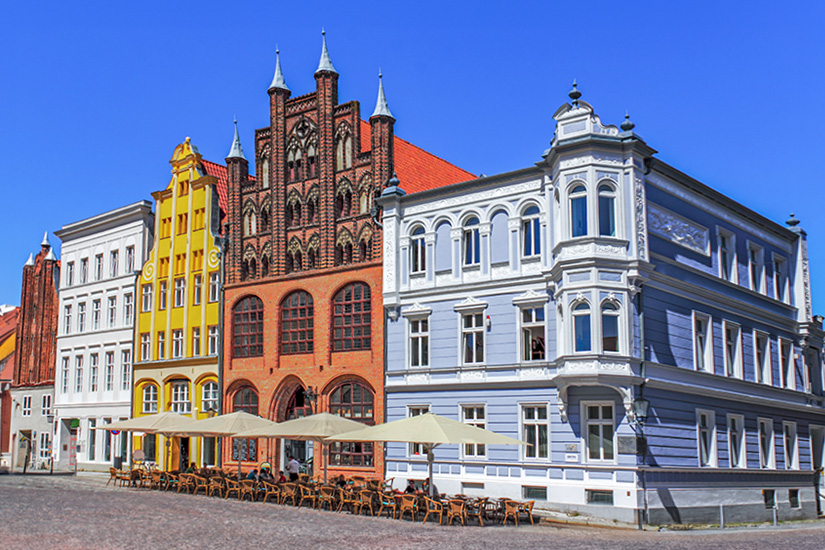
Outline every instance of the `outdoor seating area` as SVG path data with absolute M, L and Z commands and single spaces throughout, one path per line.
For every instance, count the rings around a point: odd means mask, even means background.
M 244 479 L 246 474 L 241 475 L 242 481 L 238 481 L 238 472 L 233 470 L 203 469 L 196 473 L 162 472 L 140 467 L 130 471 L 111 469 L 108 484 L 140 490 L 169 491 L 212 498 L 235 499 L 242 501 L 268 503 L 284 506 L 303 507 L 337 513 L 347 512 L 356 515 L 364 515 L 443 525 L 477 526 L 535 524 L 533 513 L 534 501 L 520 502 L 516 500 L 441 494 L 431 498 L 424 490 L 406 493 L 391 489 L 392 480 L 374 480 L 356 476 L 348 478 L 337 477 L 332 484 L 324 484 L 321 479 L 304 476 L 297 482 L 273 482 Z

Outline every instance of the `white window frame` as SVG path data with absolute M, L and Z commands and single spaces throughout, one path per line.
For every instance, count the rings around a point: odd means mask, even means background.
M 151 359 L 152 342 L 151 341 L 151 333 L 141 333 L 140 338 L 140 350 L 141 352 L 140 357 L 140 361 L 143 362 L 150 361 Z
M 600 352 L 604 354 L 622 354 L 624 349 L 624 331 L 622 302 L 617 299 L 608 298 L 601 301 L 598 314 L 598 343 Z M 604 343 L 604 319 L 605 315 L 616 318 L 617 328 L 617 346 L 615 351 L 609 351 L 605 349 Z M 591 317 L 591 350 L 592 348 L 592 319 Z M 605 314 L 605 311 L 616 312 Z
M 186 414 L 191 413 L 190 382 L 187 380 L 173 380 L 171 383 L 171 412 Z
M 52 415 L 52 394 L 46 393 L 41 396 L 41 416 L 47 417 Z
M 102 306 L 100 298 L 92 301 L 92 330 L 100 330 L 100 323 Z
M 192 356 L 200 356 L 202 352 L 201 343 L 201 331 L 200 327 L 192 327 Z
M 704 409 L 696 409 L 697 462 L 699 467 L 706 468 L 717 467 L 718 463 L 717 429 L 715 415 L 715 411 Z M 702 432 L 709 429 L 709 439 L 710 447 L 708 451 L 707 463 L 703 463 L 702 454 Z M 707 419 L 707 424 L 703 426 L 702 419 Z
M 166 281 L 161 281 L 159 287 L 159 303 L 158 310 L 166 310 L 167 306 L 168 290 L 168 285 Z
M 787 421 L 783 421 L 783 435 L 782 433 L 785 469 L 794 470 L 800 469 L 799 452 L 799 442 L 797 424 L 796 422 Z M 791 452 L 792 450 L 791 460 L 789 460 L 788 437 L 789 429 L 793 439 Z
M 217 325 L 212 325 L 208 327 L 208 347 L 209 355 L 216 355 L 218 352 L 218 347 L 219 331 Z
M 621 227 L 618 217 L 620 210 L 618 206 L 619 196 L 616 182 L 608 177 L 599 181 L 596 188 L 597 199 L 595 204 L 597 223 L 598 224 L 597 231 L 600 238 L 616 238 L 620 236 Z M 601 208 L 602 198 L 609 199 L 611 204 L 613 227 L 613 235 L 603 234 L 601 230 L 602 218 L 602 213 Z M 603 192 L 604 187 L 608 187 L 608 191 Z
M 154 384 L 148 384 L 143 387 L 141 402 L 142 400 L 142 405 L 141 409 L 143 414 L 152 414 L 158 412 L 158 394 L 159 396 L 158 386 Z
M 78 325 L 78 332 L 81 333 L 85 330 L 86 302 L 79 302 L 78 305 L 78 319 L 77 317 Z
M 727 414 L 727 434 L 729 458 L 729 466 L 732 468 L 747 468 L 746 435 L 744 420 L 744 416 L 740 414 Z M 739 435 L 738 450 L 735 446 L 731 435 L 735 427 Z M 734 457 L 738 457 L 735 465 L 734 461 Z
M 119 252 L 116 248 L 115 250 L 110 251 L 110 277 L 113 278 L 118 276 L 119 268 Z
M 114 358 L 115 354 L 114 351 L 106 351 L 105 354 L 105 374 L 104 391 L 108 392 L 113 391 L 114 387 Z
M 425 238 L 426 233 L 423 226 L 418 225 L 410 232 L 410 274 L 420 274 L 426 272 L 427 254 L 427 246 Z
M 797 390 L 796 382 L 796 378 L 793 341 L 780 337 L 778 337 L 778 346 L 779 372 L 781 380 L 781 387 L 793 390 Z M 786 358 L 785 351 L 787 346 L 788 353 Z
M 773 252 L 772 255 L 773 285 L 774 298 L 784 303 L 790 303 L 789 298 L 789 277 L 787 271 L 787 262 L 786 258 Z
M 592 463 L 613 464 L 617 463 L 616 428 L 616 407 L 614 401 L 581 401 L 580 410 L 583 457 L 585 463 Z M 599 458 L 591 458 L 589 433 L 591 424 L 600 426 L 598 438 L 600 442 L 599 453 Z M 605 449 L 604 443 L 607 439 L 604 435 L 604 426 L 611 426 L 612 434 L 612 458 L 608 458 Z M 598 407 L 599 413 L 599 418 L 591 419 L 588 417 L 589 413 L 589 407 Z M 608 407 L 611 411 L 611 419 L 604 419 L 604 407 Z
M 46 431 L 40 431 L 39 434 L 38 451 L 38 455 L 41 460 L 48 460 L 51 456 L 51 434 Z
M 82 258 L 80 261 L 80 284 L 84 284 L 88 282 L 88 258 Z
M 217 414 L 219 397 L 220 392 L 219 391 L 218 384 L 214 381 L 209 380 L 201 386 L 202 394 L 202 404 L 203 412 L 208 412 L 213 409 Z
M 519 252 L 522 259 L 540 258 L 541 254 L 543 233 L 541 220 L 542 216 L 541 210 L 537 204 L 528 204 L 522 211 L 520 227 L 520 238 L 519 242 L 520 248 Z M 527 215 L 526 211 L 535 207 L 538 211 Z M 529 243 L 531 252 L 529 254 L 524 251 Z
M 753 331 L 753 351 L 755 379 L 757 383 L 772 385 L 771 337 L 766 333 L 755 329 Z M 762 353 L 762 361 L 760 365 L 759 356 L 760 342 L 764 343 L 764 349 Z
M 179 358 L 183 357 L 184 353 L 184 338 L 182 329 L 173 329 L 172 333 L 173 339 L 173 350 L 172 354 L 173 358 Z
M 144 284 L 141 288 L 141 299 L 142 297 L 141 310 L 143 312 L 147 312 L 151 311 L 153 298 L 153 284 Z
M 423 443 L 409 443 L 407 446 L 407 457 L 413 459 L 427 459 L 426 448 Z M 408 404 L 406 414 L 407 418 L 411 418 L 414 416 L 431 412 L 431 404 Z
M 68 391 L 70 371 L 70 357 L 66 356 L 61 358 L 61 393 L 67 393 Z
M 528 429 L 532 429 L 535 433 L 534 439 L 537 443 L 533 446 L 521 446 L 521 460 L 528 462 L 546 462 L 550 461 L 552 455 L 551 448 L 551 435 L 549 403 L 545 402 L 540 402 L 536 403 L 530 402 L 528 403 L 519 403 L 519 434 L 521 434 L 523 441 L 529 441 L 528 436 Z M 542 428 L 545 430 L 546 450 L 546 456 L 539 456 L 539 443 L 540 439 L 539 435 Z M 526 418 L 527 409 L 534 409 L 536 413 L 544 410 L 544 418 L 538 418 L 538 413 L 534 419 Z M 532 451 L 533 456 L 529 456 Z
M 719 268 L 719 277 L 734 284 L 738 284 L 738 261 L 736 251 L 736 236 L 733 232 L 717 226 L 717 260 Z M 723 251 L 728 252 L 728 257 L 727 261 L 723 261 Z M 727 246 L 723 248 L 723 237 L 727 242 Z
M 174 307 L 183 307 L 185 304 L 186 287 L 185 282 L 185 278 L 179 277 L 174 280 Z
M 571 349 L 573 353 L 582 354 L 592 354 L 594 349 L 593 342 L 595 332 L 593 329 L 593 308 L 589 301 L 585 300 L 577 300 L 570 303 L 570 312 L 571 316 L 570 323 Z M 589 340 L 588 349 L 577 350 L 577 317 L 588 316 L 588 321 L 587 325 L 589 332 Z M 576 309 L 583 304 L 587 306 L 587 310 L 581 309 Z
M 193 305 L 200 305 L 202 298 L 202 276 L 203 275 L 199 274 L 194 275 L 193 292 Z
M 68 287 L 73 285 L 74 281 L 74 262 L 67 262 L 66 282 L 66 286 Z
M 482 253 L 481 234 L 480 230 L 481 226 L 480 218 L 474 215 L 469 217 L 462 223 L 461 258 L 461 263 L 462 267 L 471 267 L 480 266 Z M 476 223 L 472 225 L 466 225 L 472 220 L 476 220 Z M 475 254 L 477 248 L 478 254 Z
M 540 303 L 522 304 L 517 306 L 519 352 L 520 356 L 520 361 L 525 363 L 530 362 L 543 361 L 547 361 L 547 351 L 546 347 L 547 337 L 547 314 L 545 303 Z M 537 349 L 535 353 L 542 356 L 534 359 L 533 341 L 536 341 Z M 539 321 L 536 314 L 539 311 L 543 313 L 543 319 Z M 540 328 L 540 335 L 537 336 L 533 331 Z M 526 321 L 525 317 L 528 311 L 530 319 Z
M 130 292 L 124 294 L 124 326 L 132 326 L 133 320 L 133 294 Z
M 126 246 L 126 264 L 125 268 L 127 273 L 132 273 L 135 268 L 135 246 Z
M 98 372 L 100 365 L 100 354 L 96 353 L 89 354 L 89 391 L 97 391 L 98 377 Z
M 748 260 L 748 273 L 751 290 L 758 293 L 767 294 L 765 286 L 764 251 L 762 247 L 750 241 L 747 242 Z
M 486 429 L 488 416 L 486 403 L 459 403 L 459 417 L 461 422 L 470 425 Z M 460 446 L 460 454 L 462 459 L 481 460 L 486 460 L 488 456 L 487 451 L 487 445 L 483 444 L 464 444 Z M 473 410 L 473 418 L 467 418 L 467 412 Z M 482 410 L 483 418 L 479 419 L 477 413 Z
M 428 368 L 430 365 L 430 324 L 429 315 L 416 315 L 407 317 L 408 345 L 408 359 L 407 363 L 410 368 Z M 416 350 L 418 355 L 418 364 L 415 364 L 414 357 Z
M 64 334 L 71 334 L 72 330 L 72 305 L 70 304 L 64 306 Z
M 79 355 L 75 357 L 75 392 L 80 394 L 83 390 L 83 367 L 84 359 L 83 355 Z
M 165 331 L 158 331 L 157 335 L 156 346 L 157 360 L 164 360 L 166 356 L 165 351 L 165 344 L 166 340 L 165 338 L 166 334 Z
M 713 342 L 713 329 L 712 316 L 695 310 L 692 313 L 692 323 L 694 369 L 701 372 L 715 373 L 714 365 Z M 699 362 L 700 353 L 698 344 L 700 335 L 697 329 L 697 322 L 704 322 L 704 349 L 701 354 L 704 364 L 704 368 L 700 368 L 700 360 Z
M 761 469 L 775 469 L 776 462 L 775 451 L 775 443 L 774 424 L 772 419 L 769 418 L 757 417 L 757 436 L 759 456 L 759 464 Z M 767 433 L 769 441 L 766 443 L 769 445 L 767 463 L 762 460 L 765 453 L 762 440 L 763 426 L 767 426 L 768 430 Z
M 585 238 L 591 235 L 590 225 L 592 216 L 589 211 L 590 205 L 590 201 L 588 185 L 583 180 L 577 180 L 570 183 L 567 189 L 567 213 L 569 238 Z M 584 233 L 580 235 L 574 235 L 573 200 L 585 199 L 585 206 Z M 584 191 L 573 191 L 580 186 L 584 187 Z
M 487 342 L 486 333 L 486 326 L 484 309 L 477 309 L 473 310 L 465 310 L 459 311 L 459 330 L 460 334 L 459 343 L 459 360 L 461 365 L 470 366 L 477 366 L 486 364 L 486 346 Z M 465 353 L 467 346 L 467 339 L 472 337 L 472 360 L 467 362 Z M 481 341 L 481 358 L 478 357 L 477 348 L 477 340 L 480 335 Z M 467 318 L 471 319 L 472 326 L 466 327 L 465 325 Z
M 732 378 L 743 379 L 742 329 L 739 324 L 724 319 L 722 332 L 723 340 L 723 351 L 725 370 L 725 375 Z M 732 362 L 730 356 L 729 351 L 728 330 L 730 329 L 735 331 L 735 341 L 734 356 Z
M 219 301 L 220 276 L 218 272 L 213 272 L 209 274 L 209 301 L 210 303 Z
M 103 279 L 103 253 L 95 255 L 94 274 L 94 280 L 99 281 Z
M 125 391 L 130 389 L 132 384 L 132 363 L 131 350 L 122 350 L 121 355 L 121 390 Z
M 117 321 L 117 296 L 109 296 L 108 299 L 108 328 L 115 328 Z
M 22 395 L 21 414 L 22 417 L 32 417 L 32 395 Z

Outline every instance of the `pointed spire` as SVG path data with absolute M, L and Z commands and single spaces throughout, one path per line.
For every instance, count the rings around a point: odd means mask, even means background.
M 633 130 L 634 127 L 635 129 L 635 123 L 633 123 L 630 119 L 629 115 L 629 111 L 626 111 L 625 118 L 625 120 L 621 123 L 620 128 L 624 131 L 629 131 Z
M 30 255 L 28 259 L 25 263 L 24 266 L 33 266 L 35 265 L 32 252 Z
M 237 121 L 235 118 L 234 123 L 235 127 L 234 132 L 234 137 L 232 145 L 229 153 L 227 158 L 239 158 L 245 160 L 247 160 L 244 155 L 239 136 L 237 125 Z
M 57 259 L 53 248 L 50 248 L 48 253 L 45 258 L 45 260 L 50 261 L 56 261 Z
M 279 50 L 276 44 L 276 68 L 274 76 L 269 88 L 268 87 L 268 91 L 275 89 L 279 89 L 283 90 L 290 91 L 286 83 L 282 72 L 279 55 Z
M 577 88 L 577 83 L 574 78 L 573 84 L 573 88 L 568 94 L 572 101 L 573 107 L 578 108 L 579 103 L 579 99 L 582 94 Z
M 389 109 L 386 99 L 383 85 L 382 74 L 379 68 L 379 87 L 377 100 L 375 109 L 371 117 L 380 116 L 384 116 L 389 117 L 395 119 Z
M 41 247 L 49 247 L 51 246 L 48 238 L 48 233 L 47 230 L 44 234 L 43 239 L 41 243 Z
M 317 67 L 316 73 L 323 71 L 331 72 L 337 74 L 337 72 L 332 64 L 327 47 L 325 36 L 325 31 L 326 30 L 322 29 L 322 52 L 318 68 Z

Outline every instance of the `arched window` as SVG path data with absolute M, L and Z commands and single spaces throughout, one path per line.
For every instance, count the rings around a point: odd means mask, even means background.
M 336 148 L 336 170 L 342 170 L 350 168 L 352 164 L 352 140 L 350 134 L 347 133 L 339 137 Z
M 476 265 L 480 263 L 480 246 L 479 221 L 476 217 L 472 217 L 465 222 L 463 236 L 464 265 Z
M 152 384 L 148 384 L 143 388 L 142 399 L 142 413 L 158 413 L 158 389 L 156 385 Z
M 411 273 L 418 273 L 426 271 L 426 245 L 424 237 L 425 231 L 422 226 L 419 226 L 413 230 L 410 249 L 411 256 L 410 261 L 410 267 Z
M 345 190 L 340 190 L 336 197 L 335 204 L 335 210 L 336 218 L 348 217 L 351 213 L 352 194 L 349 190 L 343 189 Z
M 233 307 L 233 322 L 232 326 L 233 344 L 233 358 L 263 356 L 263 317 L 264 311 L 262 302 L 257 296 L 247 296 Z
M 369 195 L 366 190 L 362 190 L 359 196 L 359 200 L 360 214 L 364 214 L 369 212 L 370 205 L 369 204 Z
M 590 314 L 590 306 L 585 301 L 575 306 L 573 310 L 574 326 L 574 340 L 576 352 L 586 352 L 591 351 L 591 337 Z
M 287 181 L 290 182 L 296 181 L 297 177 L 296 174 L 295 163 L 296 151 L 293 149 L 288 152 L 287 159 Z
M 299 181 L 299 180 L 303 179 L 302 164 L 302 153 L 300 149 L 295 152 L 294 169 L 294 173 L 295 181 Z
M 246 387 L 239 389 L 235 394 L 233 400 L 233 412 L 245 412 L 252 415 L 258 416 L 258 396 L 256 391 L 251 387 Z M 233 438 L 232 443 L 232 460 L 239 461 L 257 461 L 257 439 L 243 439 Z
M 269 188 L 270 184 L 269 179 L 269 162 L 267 158 L 263 158 L 261 165 L 261 176 L 260 174 L 261 182 L 261 188 L 265 189 Z
M 261 232 L 266 232 L 269 228 L 269 206 L 267 205 L 261 209 L 260 221 L 259 223 Z
M 249 262 L 249 277 L 252 278 L 256 278 L 257 276 L 257 266 L 255 258 L 251 258 Z
M 202 386 L 202 408 L 203 412 L 207 412 L 213 411 L 217 413 L 218 409 L 219 390 L 217 382 L 209 381 Z
M 584 185 L 578 185 L 571 190 L 569 197 L 570 202 L 571 237 L 587 236 L 587 193 Z
M 371 343 L 371 294 L 369 286 L 363 283 L 350 283 L 337 292 L 333 300 L 333 351 L 349 351 L 370 349 Z
M 282 303 L 281 308 L 281 354 L 312 353 L 314 348 L 314 311 L 312 295 L 304 291 L 295 291 L 287 296 Z
M 255 235 L 256 231 L 256 225 L 255 214 L 253 210 L 249 210 L 244 214 L 243 223 L 243 232 L 244 236 L 248 236 Z
M 269 272 L 269 260 L 267 255 L 266 254 L 262 257 L 261 266 L 261 273 L 262 277 L 264 277 L 268 276 Z
M 315 146 L 311 144 L 308 148 L 307 157 L 307 178 L 311 179 L 317 177 L 317 160 Z
M 603 184 L 598 187 L 599 197 L 599 236 L 616 236 L 615 203 L 615 190 L 610 184 Z
M 541 226 L 539 216 L 539 209 L 535 206 L 529 206 L 522 215 L 522 251 L 523 257 L 527 257 L 536 256 L 541 254 Z
M 329 410 L 331 414 L 337 414 L 343 417 L 370 425 L 374 424 L 374 397 L 372 391 L 367 387 L 356 382 L 347 382 L 337 387 L 331 392 Z M 330 463 L 334 465 L 361 466 L 373 466 L 373 443 L 341 443 L 337 442 L 330 445 Z
M 602 322 L 602 346 L 603 352 L 619 352 L 619 309 L 613 302 L 605 302 L 602 306 L 601 316 Z
M 371 252 L 372 250 L 371 241 L 369 238 L 365 238 L 359 241 L 359 260 L 363 262 L 371 260 Z
M 293 257 L 293 267 L 294 271 L 301 271 L 303 267 L 302 262 L 302 255 L 300 251 L 296 251 Z
M 315 215 L 317 208 L 317 202 L 316 204 L 317 199 L 315 197 L 311 197 L 307 199 L 306 218 L 306 223 L 311 224 L 315 222 Z

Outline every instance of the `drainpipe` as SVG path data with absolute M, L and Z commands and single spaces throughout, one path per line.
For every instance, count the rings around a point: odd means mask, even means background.
M 224 386 L 223 365 L 223 339 L 225 292 L 224 285 L 226 252 L 229 239 L 228 236 L 218 237 L 218 242 L 220 249 L 219 284 L 219 328 L 217 349 L 218 357 L 218 361 L 217 365 L 219 393 L 218 398 L 218 415 L 223 414 L 223 390 Z M 217 438 L 215 443 L 216 449 L 216 466 L 219 470 L 222 466 L 222 461 L 223 443 L 222 438 Z M 226 223 L 224 227 L 224 235 L 228 235 L 229 227 Z

